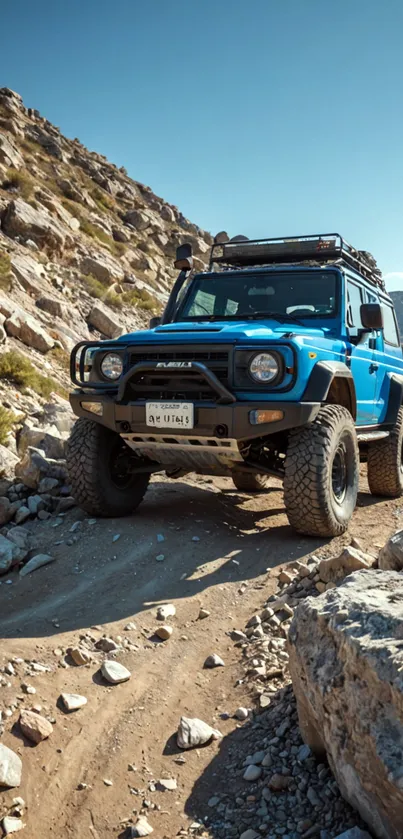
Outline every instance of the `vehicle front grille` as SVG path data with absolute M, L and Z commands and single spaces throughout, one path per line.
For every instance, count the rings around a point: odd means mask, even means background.
M 138 400 L 215 401 L 218 397 L 217 393 L 211 388 L 203 376 L 191 372 L 185 368 L 179 373 L 171 374 L 168 368 L 149 371 L 134 379 L 129 385 L 127 394 L 131 401 Z M 141 362 L 161 362 L 180 361 L 187 362 L 192 361 L 202 363 L 228 388 L 229 382 L 229 369 L 230 347 L 205 347 L 179 346 L 175 345 L 171 347 L 141 347 L 137 350 L 131 348 L 128 369 Z

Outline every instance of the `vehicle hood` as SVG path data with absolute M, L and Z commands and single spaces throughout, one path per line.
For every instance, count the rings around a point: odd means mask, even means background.
M 136 332 L 121 336 L 116 340 L 120 342 L 141 343 L 194 343 L 198 340 L 214 343 L 236 343 L 251 340 L 278 340 L 286 336 L 312 336 L 325 337 L 329 330 L 328 328 L 309 327 L 291 323 L 280 324 L 274 320 L 261 321 L 239 320 L 235 321 L 199 322 L 173 323 L 159 326 L 154 329 Z

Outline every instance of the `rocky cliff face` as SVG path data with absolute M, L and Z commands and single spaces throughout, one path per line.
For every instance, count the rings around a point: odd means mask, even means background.
M 99 153 L 88 151 L 78 139 L 70 140 L 36 110 L 25 107 L 20 95 L 6 88 L 0 88 L 0 403 L 0 446 L 7 442 L 10 451 L 15 450 L 13 427 L 28 414 L 40 413 L 45 401 L 65 396 L 69 385 L 68 366 L 69 351 L 81 339 L 112 338 L 124 332 L 145 328 L 151 314 L 161 310 L 177 272 L 172 265 L 176 247 L 183 241 L 192 241 L 196 267 L 203 268 L 207 259 L 211 236 L 184 218 L 178 209 L 157 197 L 150 188 L 131 179 L 123 168 L 118 168 Z

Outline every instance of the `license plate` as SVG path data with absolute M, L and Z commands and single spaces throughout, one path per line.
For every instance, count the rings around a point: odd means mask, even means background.
M 181 402 L 146 402 L 146 422 L 147 426 L 160 428 L 183 429 L 192 429 L 194 426 L 194 407 L 193 403 Z

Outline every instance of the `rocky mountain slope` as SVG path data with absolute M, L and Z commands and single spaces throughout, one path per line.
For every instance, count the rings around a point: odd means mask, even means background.
M 124 168 L 118 168 L 99 153 L 88 151 L 78 139 L 70 140 L 36 110 L 24 106 L 21 96 L 7 88 L 0 88 L 0 402 L 0 446 L 7 444 L 9 454 L 16 453 L 14 429 L 26 415 L 40 414 L 44 404 L 65 397 L 69 384 L 68 368 L 69 354 L 75 343 L 83 339 L 111 338 L 146 326 L 150 316 L 161 309 L 176 274 L 172 264 L 176 246 L 184 240 L 193 242 L 196 266 L 204 266 L 212 237 L 184 218 L 178 209 L 157 197 L 150 188 L 129 178 Z M 0 449 L 0 474 L 10 460 L 5 451 Z

